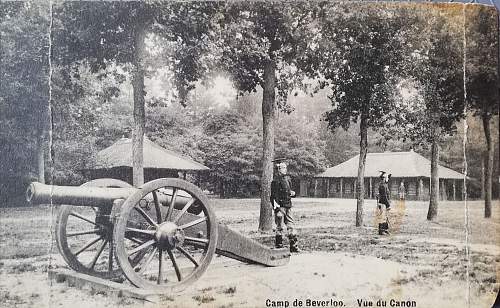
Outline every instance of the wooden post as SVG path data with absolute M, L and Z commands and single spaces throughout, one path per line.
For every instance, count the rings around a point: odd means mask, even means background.
M 307 180 L 301 179 L 300 182 L 300 187 L 299 196 L 303 197 L 307 197 L 308 195 L 307 188 L 308 184 L 309 183 L 305 181 Z
M 453 196 L 453 201 L 456 201 L 456 182 L 455 184 L 456 180 L 454 179 L 452 180 Z
M 326 181 L 326 197 L 329 198 L 330 196 L 330 178 L 327 178 Z
M 415 200 L 420 200 L 420 187 L 419 182 L 420 182 L 419 178 L 415 178 L 415 185 L 416 193 Z
M 438 179 L 438 200 L 443 200 L 442 195 L 442 179 Z
M 448 199 L 446 193 L 447 193 L 446 190 L 446 181 L 444 178 L 441 182 L 441 200 L 446 201 Z
M 317 192 L 318 180 L 319 179 L 315 178 L 314 189 L 314 195 L 315 199 L 317 196 Z
M 372 179 L 370 176 L 369 181 L 369 198 L 371 198 L 372 200 L 373 196 L 373 190 L 372 183 Z
M 340 178 L 340 198 L 343 198 L 343 178 Z
M 443 200 L 442 189 L 442 179 L 438 179 L 438 197 L 439 199 L 437 200 Z
M 418 200 L 424 200 L 424 187 L 422 178 L 419 178 L 418 181 L 418 189 L 417 187 Z

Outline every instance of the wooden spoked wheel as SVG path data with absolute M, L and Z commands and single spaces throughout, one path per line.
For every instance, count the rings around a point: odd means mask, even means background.
M 58 249 L 69 267 L 78 272 L 107 279 L 119 277 L 122 273 L 114 257 L 113 244 L 113 222 L 111 217 L 112 207 L 105 208 L 67 205 L 61 205 L 58 216 L 56 226 L 56 238 Z M 88 182 L 80 186 L 97 187 L 110 187 L 127 188 L 132 186 L 124 181 L 113 179 L 96 179 Z
M 114 231 L 114 239 L 115 251 L 118 262 L 128 280 L 137 287 L 166 292 L 180 291 L 199 278 L 206 270 L 215 252 L 217 243 L 217 225 L 215 216 L 210 208 L 206 197 L 199 188 L 188 182 L 178 179 L 163 178 L 146 183 L 123 203 Z M 135 255 L 142 254 L 142 258 L 137 263 Z

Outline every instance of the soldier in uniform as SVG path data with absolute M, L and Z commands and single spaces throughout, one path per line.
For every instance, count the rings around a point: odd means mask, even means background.
M 291 183 L 290 178 L 287 174 L 287 166 L 283 159 L 275 159 L 276 169 L 275 175 L 271 185 L 271 203 L 274 210 L 276 227 L 275 244 L 276 248 L 283 248 L 283 227 L 286 226 L 290 245 L 290 252 L 299 252 L 299 249 L 297 245 L 297 236 L 294 227 L 294 221 L 292 211 L 292 205 L 291 198 L 295 196 L 295 192 L 291 190 Z
M 382 209 L 380 205 L 385 205 L 385 218 L 384 222 L 379 223 L 379 235 L 389 234 L 389 212 L 391 207 L 390 200 L 390 192 L 388 187 L 388 183 L 391 176 L 391 174 L 388 174 L 384 171 L 380 171 L 381 173 L 380 178 L 381 180 L 379 184 L 378 191 L 378 206 L 381 213 L 379 214 L 383 217 L 383 213 L 384 209 Z
M 400 200 L 404 200 L 405 198 L 405 187 L 404 182 L 402 179 L 399 187 L 399 198 Z

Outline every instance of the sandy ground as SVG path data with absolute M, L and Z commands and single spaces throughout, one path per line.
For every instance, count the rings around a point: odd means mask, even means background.
M 55 210 L 44 206 L 19 209 L 0 209 L 0 307 L 252 307 L 298 307 L 302 301 L 302 307 L 371 307 L 379 306 L 393 307 L 491 307 L 499 288 L 500 268 L 500 203 L 495 201 L 492 219 L 483 219 L 483 202 L 441 202 L 437 220 L 433 222 L 426 221 L 427 202 L 406 202 L 404 206 L 397 208 L 393 235 L 381 236 L 376 234 L 375 202 L 368 200 L 365 207 L 364 224 L 361 228 L 354 227 L 355 200 L 327 199 L 295 199 L 295 214 L 303 252 L 292 255 L 288 265 L 274 268 L 246 264 L 220 256 L 215 256 L 206 273 L 188 289 L 178 294 L 165 294 L 160 303 L 150 303 L 128 298 L 120 298 L 101 292 L 82 290 L 48 280 L 47 268 L 66 267 L 51 237 L 51 227 L 55 222 Z M 257 227 L 259 200 L 214 200 L 213 206 L 218 218 L 232 228 L 271 246 L 273 241 L 271 235 L 263 235 L 256 232 Z

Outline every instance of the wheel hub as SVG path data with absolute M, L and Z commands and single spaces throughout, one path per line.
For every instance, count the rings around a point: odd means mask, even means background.
M 158 245 L 161 249 L 166 249 L 166 248 L 170 249 L 174 248 L 179 244 L 183 244 L 185 236 L 183 230 L 179 229 L 177 225 L 172 222 L 165 222 L 160 224 L 155 234 L 155 240 L 157 241 Z

